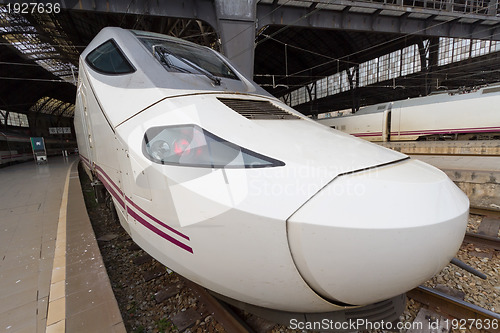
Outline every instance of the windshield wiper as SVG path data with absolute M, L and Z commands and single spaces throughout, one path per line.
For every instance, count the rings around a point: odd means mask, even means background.
M 220 79 L 201 67 L 188 60 L 173 53 L 169 51 L 164 47 L 160 45 L 153 45 L 153 53 L 154 57 L 156 54 L 160 57 L 160 61 L 170 68 L 173 68 L 180 71 L 188 73 L 193 73 L 188 70 L 184 68 L 175 65 L 163 55 L 166 54 L 175 58 L 198 72 L 204 75 L 212 81 L 214 85 L 218 86 L 222 83 Z M 159 51 L 156 50 L 159 49 Z
M 173 56 L 177 59 L 180 60 L 180 59 L 171 53 L 166 50 L 163 46 L 159 45 L 153 45 L 153 56 L 158 55 L 160 62 L 165 65 L 169 68 L 172 68 L 185 73 L 193 73 L 185 68 L 180 67 L 174 64 L 167 58 L 166 58 L 164 54 L 168 54 L 169 56 Z M 161 49 L 158 52 L 157 49 Z
M 220 85 L 222 83 L 221 82 L 220 78 L 217 77 L 212 74 L 208 71 L 192 62 L 187 59 L 180 57 L 174 55 L 176 58 L 182 61 L 186 64 L 198 71 L 206 76 L 216 85 Z

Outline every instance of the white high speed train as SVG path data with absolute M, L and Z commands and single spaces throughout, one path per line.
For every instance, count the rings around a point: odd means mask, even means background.
M 440 170 L 404 155 L 320 125 L 285 105 L 244 76 L 223 57 L 211 49 L 159 34 L 105 27 L 81 54 L 75 117 L 75 126 L 81 159 L 92 174 L 102 182 L 113 199 L 122 225 L 139 245 L 157 259 L 178 273 L 226 298 L 252 307 L 294 313 L 355 312 L 365 306 L 378 306 L 382 309 L 401 295 L 438 273 L 453 258 L 463 239 L 468 217 L 468 199 Z
M 500 113 L 498 107 L 500 100 L 500 84 L 496 84 L 469 91 L 452 91 L 416 98 L 377 104 L 362 108 L 356 113 L 338 117 L 326 118 L 317 121 L 322 124 L 370 141 L 403 141 L 426 140 L 443 140 L 500 139 Z

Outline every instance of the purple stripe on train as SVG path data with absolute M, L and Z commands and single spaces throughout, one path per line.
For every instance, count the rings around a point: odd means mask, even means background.
M 489 132 L 500 131 L 500 127 L 481 127 L 479 128 L 472 128 L 450 129 L 429 130 L 409 131 L 391 132 L 391 136 L 398 136 L 423 135 L 442 134 L 465 133 L 479 133 L 477 132 L 484 133 Z M 351 134 L 358 137 L 375 136 L 381 136 L 383 132 L 366 132 L 364 133 L 353 133 Z
M 193 254 L 193 249 L 187 245 L 170 236 L 147 221 L 131 208 L 134 208 L 147 217 L 173 233 L 187 240 L 191 240 L 188 236 L 174 229 L 151 215 L 141 208 L 129 198 L 126 196 L 127 205 L 122 198 L 123 197 L 123 193 L 102 168 L 96 165 L 96 169 L 98 172 L 98 177 L 115 200 L 126 210 L 128 214 L 144 226 L 166 240 L 179 247 Z M 80 156 L 84 163 L 90 167 L 90 164 L 88 159 L 81 155 Z M 120 194 L 118 196 L 117 190 Z
M 130 199 L 127 196 L 125 200 L 141 213 L 155 222 L 159 224 L 170 231 L 186 239 L 186 240 L 190 240 L 190 238 L 186 235 L 176 230 L 162 222 L 145 211 Z
M 144 226 L 158 235 L 177 246 L 191 253 L 193 253 L 193 249 L 185 244 L 179 241 L 160 230 L 145 220 L 141 217 L 128 206 L 127 205 L 127 210 L 128 214 Z

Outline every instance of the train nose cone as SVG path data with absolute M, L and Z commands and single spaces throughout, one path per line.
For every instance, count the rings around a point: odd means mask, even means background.
M 469 203 L 465 194 L 454 185 L 444 173 L 420 161 L 408 160 L 402 162 L 370 170 L 339 176 L 312 198 L 288 219 L 287 226 L 290 249 L 295 263 L 304 280 L 320 295 L 328 299 L 356 305 L 372 303 L 406 292 L 427 280 L 440 271 L 454 256 L 460 247 L 467 225 Z

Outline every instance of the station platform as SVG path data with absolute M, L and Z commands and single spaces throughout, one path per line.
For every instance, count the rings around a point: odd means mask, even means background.
M 482 172 L 500 172 L 500 156 L 466 156 L 444 155 L 410 155 L 411 157 L 425 162 L 443 170 L 466 170 Z
M 490 156 L 500 156 L 500 140 L 476 140 L 458 141 L 451 140 L 447 141 L 407 141 L 385 142 L 378 142 L 377 144 L 409 155 L 416 154 L 449 155 L 467 155 Z
M 448 176 L 469 198 L 471 207 L 476 208 L 500 211 L 500 156 L 479 156 L 481 155 L 472 156 L 435 155 L 410 155 L 412 158 L 417 159 L 432 165 L 444 171 Z
M 0 332 L 126 332 L 120 312 L 109 281 L 85 207 L 77 171 L 78 158 L 50 157 L 47 164 L 37 166 L 33 161 L 0 169 Z

